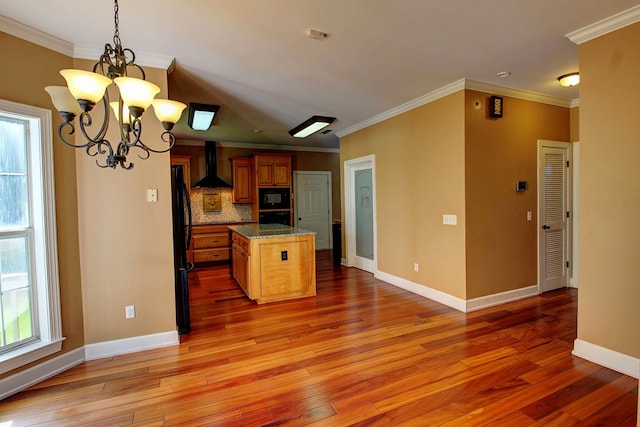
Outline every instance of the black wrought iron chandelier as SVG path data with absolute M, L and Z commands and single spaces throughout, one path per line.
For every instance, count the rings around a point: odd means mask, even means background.
M 62 142 L 73 148 L 84 148 L 89 156 L 99 157 L 96 161 L 97 165 L 104 168 L 109 167 L 115 169 L 118 165 L 127 170 L 133 168 L 134 164 L 126 159 L 131 149 L 137 149 L 138 158 L 146 159 L 153 153 L 161 153 L 169 151 L 175 143 L 175 136 L 171 131 L 175 123 L 179 120 L 186 105 L 180 102 L 164 99 L 153 99 L 160 89 L 157 85 L 146 81 L 144 69 L 135 63 L 135 54 L 131 49 L 123 48 L 119 35 L 118 0 L 114 0 L 114 18 L 115 30 L 113 38 L 113 47 L 110 43 L 105 44 L 104 52 L 93 68 L 93 72 L 71 69 L 60 70 L 60 74 L 65 78 L 68 86 L 49 86 L 44 89 L 50 94 L 53 103 L 64 121 L 56 130 Z M 169 145 L 163 149 L 153 149 L 142 142 L 142 129 L 141 116 L 151 104 L 165 131 L 161 135 L 161 140 Z M 119 124 L 120 141 L 114 147 L 109 140 L 105 139 L 109 125 L 110 107 L 113 111 Z M 95 105 L 101 100 L 103 104 L 104 115 L 98 132 L 91 136 L 88 129 L 93 123 L 91 113 Z M 119 88 L 118 101 L 109 102 L 108 88 L 113 82 Z M 74 143 L 75 126 L 73 121 L 79 115 L 78 124 L 85 143 Z M 141 78 L 128 77 L 128 69 L 134 69 L 140 74 Z

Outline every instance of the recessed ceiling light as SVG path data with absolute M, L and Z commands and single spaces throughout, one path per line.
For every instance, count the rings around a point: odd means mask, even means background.
M 327 33 L 321 31 L 310 29 L 309 28 L 306 32 L 306 36 L 309 38 L 316 40 L 322 40 L 327 37 Z
M 507 71 L 500 71 L 502 72 L 498 72 L 497 75 L 498 77 L 503 78 L 509 77 L 511 74 L 511 72 Z

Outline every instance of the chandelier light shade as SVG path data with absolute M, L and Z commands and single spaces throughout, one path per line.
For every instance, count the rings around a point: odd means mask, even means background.
M 304 138 L 330 125 L 335 121 L 335 117 L 316 116 L 312 116 L 312 117 L 290 130 L 289 133 L 291 136 L 299 138 Z
M 577 85 L 580 81 L 580 77 L 578 72 L 573 72 L 575 73 L 571 73 L 563 75 L 559 77 L 558 76 L 558 80 L 562 86 L 567 87 L 571 87 Z
M 153 99 L 161 91 L 158 86 L 145 80 L 145 74 L 143 68 L 135 63 L 135 54 L 131 49 L 123 48 L 119 35 L 118 0 L 114 0 L 114 16 L 115 30 L 113 38 L 113 46 L 109 43 L 105 45 L 104 52 L 94 66 L 92 72 L 83 70 L 65 69 L 60 71 L 68 86 L 49 86 L 45 87 L 64 122 L 58 128 L 58 135 L 62 142 L 74 148 L 83 148 L 91 156 L 98 157 L 96 163 L 101 167 L 131 169 L 135 165 L 126 159 L 131 149 L 136 149 L 139 158 L 146 159 L 153 153 L 163 153 L 169 151 L 175 143 L 175 136 L 171 131 L 175 123 L 179 120 L 186 105 L 180 102 L 166 99 Z M 153 149 L 142 142 L 142 129 L 141 116 L 151 105 L 164 130 L 160 137 L 168 145 L 161 149 Z M 113 111 L 118 124 L 120 141 L 114 145 L 106 138 L 111 110 Z M 96 133 L 90 134 L 90 128 L 94 121 L 91 113 L 98 102 L 102 102 L 104 115 Z M 73 138 L 76 126 L 73 122 L 78 115 L 78 125 L 84 139 L 83 143 L 76 143 Z M 110 102 L 108 88 L 113 83 L 118 87 L 119 100 Z M 133 70 L 140 78 L 128 76 L 129 70 Z

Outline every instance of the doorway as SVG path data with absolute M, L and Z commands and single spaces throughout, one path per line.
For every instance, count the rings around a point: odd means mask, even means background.
M 294 202 L 295 226 L 312 231 L 316 233 L 316 250 L 332 249 L 331 219 L 332 217 L 331 171 L 294 171 Z
M 373 273 L 377 270 L 376 262 L 377 256 L 376 220 L 375 155 L 345 161 L 344 169 L 345 187 L 345 233 L 347 258 L 347 265 L 352 266 Z
M 567 142 L 548 141 L 540 140 L 538 144 L 538 202 L 539 210 L 538 214 L 539 222 L 538 236 L 539 256 L 539 277 L 540 291 L 545 292 L 568 286 L 571 268 L 572 210 L 572 144 Z

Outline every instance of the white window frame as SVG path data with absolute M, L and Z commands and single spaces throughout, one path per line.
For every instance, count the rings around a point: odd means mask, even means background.
M 33 228 L 33 243 L 30 247 L 35 291 L 33 308 L 37 310 L 38 322 L 33 329 L 39 333 L 35 339 L 0 356 L 0 375 L 60 351 L 63 342 L 60 303 L 56 229 L 54 179 L 52 144 L 52 122 L 50 110 L 3 100 L 0 100 L 0 111 L 4 115 L 29 122 L 28 145 L 28 175 L 29 197 L 31 209 L 30 216 Z

